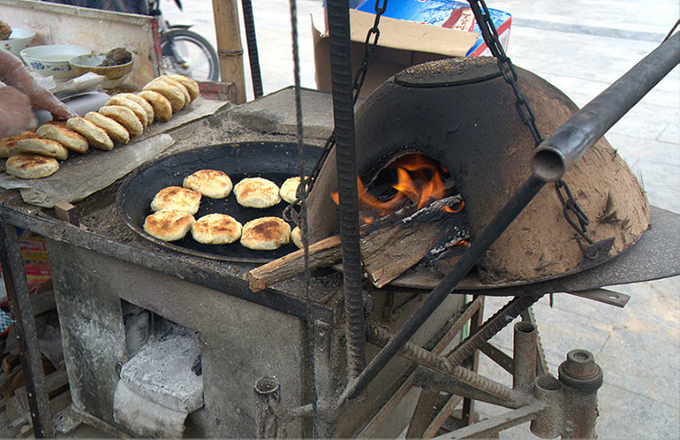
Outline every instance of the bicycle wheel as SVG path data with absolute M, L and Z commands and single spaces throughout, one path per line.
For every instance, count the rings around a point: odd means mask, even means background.
M 217 54 L 212 46 L 205 38 L 194 32 L 183 28 L 172 28 L 163 34 L 161 44 L 164 70 L 168 73 L 175 73 L 184 75 L 198 81 L 206 81 L 204 80 L 217 81 L 219 78 L 219 67 Z

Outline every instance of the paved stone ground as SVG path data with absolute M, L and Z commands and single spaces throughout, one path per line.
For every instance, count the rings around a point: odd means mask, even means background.
M 600 416 L 597 433 L 604 439 L 623 439 L 680 438 L 680 276 L 670 279 L 610 288 L 633 297 L 628 305 L 621 309 L 563 294 L 556 295 L 553 309 L 544 299 L 534 307 L 552 374 L 570 349 L 583 348 L 592 351 L 605 373 L 605 382 L 600 392 Z M 572 1 L 551 0 L 535 1 L 511 0 L 488 0 L 488 6 L 513 13 L 513 22 L 508 53 L 515 64 L 540 75 L 558 87 L 581 106 L 587 103 L 659 44 L 680 15 L 680 4 L 675 0 L 644 2 L 630 0 Z M 680 214 L 680 72 L 677 68 L 605 135 L 642 180 L 651 203 Z M 287 2 L 280 0 L 258 0 L 253 2 L 265 94 L 293 84 L 289 9 Z M 310 14 L 318 28 L 324 29 L 321 0 L 299 0 L 298 5 L 302 86 L 315 88 Z M 193 23 L 198 32 L 215 42 L 210 0 L 185 1 L 186 13 L 178 13 L 170 0 L 163 0 L 164 11 L 171 22 Z M 509 375 L 483 357 L 481 370 L 507 383 L 511 382 Z M 511 332 L 509 327 L 491 341 L 508 352 L 511 346 Z M 528 425 L 502 432 L 501 438 L 528 438 Z M 492 298 L 487 301 L 486 316 L 490 315 L 508 300 Z M 480 404 L 477 409 L 484 416 L 497 414 L 499 409 Z

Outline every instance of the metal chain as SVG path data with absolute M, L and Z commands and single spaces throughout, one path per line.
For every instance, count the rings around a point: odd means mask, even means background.
M 470 0 L 468 1 L 478 23 L 482 36 L 492 55 L 496 58 L 501 73 L 504 79 L 512 88 L 516 98 L 515 106 L 522 121 L 529 129 L 535 142 L 535 146 L 539 145 L 543 140 L 536 124 L 536 117 L 529 103 L 520 92 L 517 83 L 518 76 L 515 68 L 505 51 L 500 41 L 499 35 L 484 0 Z M 555 183 L 555 188 L 562 204 L 564 217 L 573 229 L 589 243 L 594 242 L 586 236 L 587 226 L 590 221 L 573 196 L 566 182 L 560 180 Z M 578 223 L 572 220 L 571 215 L 577 216 Z M 584 250 L 579 241 L 580 249 Z
M 377 47 L 380 34 L 379 26 L 380 20 L 387 7 L 388 0 L 376 0 L 374 8 L 375 12 L 375 17 L 373 25 L 367 32 L 364 44 L 364 55 L 360 66 L 355 75 L 353 85 L 353 102 L 356 104 L 365 81 L 371 56 Z M 283 214 L 284 219 L 291 221 L 298 225 L 300 220 L 298 211 L 294 207 L 300 203 L 302 193 L 309 194 L 330 152 L 336 146 L 335 129 L 326 141 L 321 154 L 317 160 L 310 174 L 298 188 L 296 195 L 296 201 L 285 208 Z

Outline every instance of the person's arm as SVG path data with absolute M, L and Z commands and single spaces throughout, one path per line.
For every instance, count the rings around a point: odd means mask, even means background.
M 19 58 L 4 50 L 0 50 L 0 81 L 14 88 L 15 91 L 5 90 L 0 98 L 0 111 L 10 114 L 21 111 L 10 107 L 19 103 L 14 92 L 18 91 L 26 95 L 30 101 L 30 108 L 35 109 L 43 109 L 49 111 L 52 115 L 54 119 L 66 119 L 77 116 L 74 112 L 61 102 L 51 93 L 39 84 L 24 65 Z

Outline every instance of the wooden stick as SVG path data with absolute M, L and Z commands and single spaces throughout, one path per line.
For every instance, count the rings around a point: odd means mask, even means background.
M 304 250 L 301 249 L 250 271 L 248 275 L 249 286 L 252 291 L 256 292 L 284 280 L 289 279 L 305 271 Z M 309 246 L 309 265 L 310 269 L 314 269 L 329 266 L 341 260 L 342 256 L 341 241 L 339 236 L 335 235 Z

